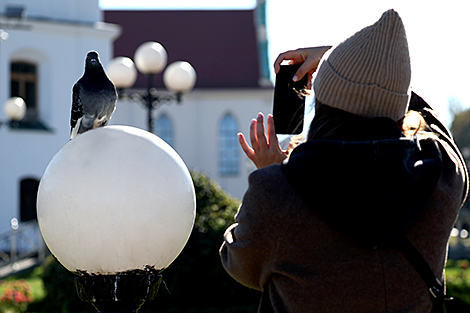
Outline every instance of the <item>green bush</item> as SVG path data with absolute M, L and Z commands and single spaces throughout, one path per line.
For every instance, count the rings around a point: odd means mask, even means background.
M 28 308 L 28 312 L 69 313 L 75 313 L 96 312 L 93 306 L 80 300 L 77 294 L 73 279 L 74 281 L 74 275 L 62 266 L 53 256 L 49 256 L 43 264 L 43 272 L 42 277 L 45 294 L 46 294 L 43 300 L 39 302 L 33 302 Z
M 446 267 L 446 292 L 447 296 L 452 297 L 453 301 L 448 302 L 449 312 L 470 312 L 470 271 L 469 264 L 468 260 L 449 260 Z
M 239 284 L 225 272 L 221 263 L 218 252 L 222 243 L 224 230 L 234 222 L 234 216 L 240 203 L 225 192 L 209 177 L 199 172 L 193 171 L 192 176 L 196 193 L 196 218 L 195 225 L 187 244 L 178 258 L 166 269 L 162 272 L 164 283 L 155 299 L 145 304 L 141 310 L 146 310 L 160 312 L 164 310 L 178 309 L 182 310 L 195 309 L 200 313 L 204 307 L 209 312 L 221 312 L 222 308 L 240 307 L 226 312 L 255 312 L 262 293 L 247 288 Z

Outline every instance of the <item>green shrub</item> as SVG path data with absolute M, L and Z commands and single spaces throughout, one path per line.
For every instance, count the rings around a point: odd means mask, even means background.
M 28 312 L 68 313 L 77 312 L 83 313 L 88 312 L 96 312 L 93 306 L 80 300 L 77 294 L 75 286 L 73 281 L 74 275 L 62 266 L 53 256 L 49 256 L 43 264 L 43 272 L 42 277 L 45 294 L 46 294 L 43 300 L 39 302 L 33 302 L 28 308 Z
M 155 299 L 145 304 L 141 311 L 147 310 L 159 312 L 176 308 L 181 310 L 196 309 L 201 313 L 203 308 L 213 308 L 220 313 L 222 308 L 239 307 L 239 309 L 229 312 L 255 312 L 262 293 L 247 288 L 239 284 L 225 272 L 221 263 L 218 252 L 223 240 L 224 230 L 234 222 L 234 217 L 240 202 L 223 191 L 218 184 L 206 175 L 199 172 L 191 171 L 196 193 L 196 216 L 195 225 L 187 244 L 178 258 L 166 269 L 162 273 L 164 281 Z
M 469 264 L 468 260 L 460 260 L 456 261 L 452 260 L 449 260 L 446 267 L 446 295 L 454 298 L 454 300 L 449 302 L 448 305 L 450 309 L 449 312 L 470 312 L 470 271 Z

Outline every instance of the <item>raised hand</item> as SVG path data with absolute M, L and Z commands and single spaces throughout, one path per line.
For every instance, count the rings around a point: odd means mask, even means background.
M 321 59 L 326 52 L 332 47 L 330 46 L 319 46 L 321 47 L 302 48 L 294 50 L 287 51 L 283 53 L 279 54 L 274 64 L 274 69 L 276 73 L 279 71 L 281 63 L 285 60 L 289 60 L 289 64 L 302 64 L 301 66 L 297 71 L 293 79 L 295 81 L 301 79 L 304 75 L 308 74 L 309 76 L 307 87 L 307 89 L 311 89 L 312 85 L 312 81 L 311 78 L 313 74 L 317 69 Z
M 248 144 L 243 134 L 239 132 L 238 136 L 239 142 L 241 147 L 245 153 L 254 163 L 258 169 L 273 164 L 280 164 L 283 160 L 287 158 L 287 151 L 281 149 L 275 132 L 273 116 L 268 114 L 267 121 L 267 128 L 265 133 L 264 121 L 264 117 L 262 113 L 259 113 L 256 119 L 252 119 L 250 126 L 250 134 L 251 148 Z

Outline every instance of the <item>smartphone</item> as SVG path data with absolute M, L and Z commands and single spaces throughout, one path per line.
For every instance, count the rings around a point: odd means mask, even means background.
M 273 106 L 273 116 L 276 134 L 299 134 L 303 131 L 305 104 L 305 97 L 304 90 L 306 90 L 308 75 L 305 75 L 300 81 L 294 82 L 292 79 L 301 64 L 295 65 L 281 65 L 279 72 L 276 75 Z

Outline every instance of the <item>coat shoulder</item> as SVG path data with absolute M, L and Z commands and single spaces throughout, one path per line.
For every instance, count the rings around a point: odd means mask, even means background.
M 271 189 L 280 190 L 280 187 L 283 187 L 283 185 L 289 185 L 289 184 L 282 170 L 281 165 L 277 164 L 260 169 L 256 170 L 249 175 L 249 185 L 258 185 L 263 186 L 267 189 Z
M 267 202 L 277 202 L 277 206 L 285 202 L 290 204 L 295 203 L 301 205 L 302 201 L 299 195 L 294 188 L 289 182 L 283 172 L 282 165 L 276 164 L 255 171 L 249 175 L 249 188 L 247 194 L 250 195 L 255 195 L 258 199 L 262 198 Z

